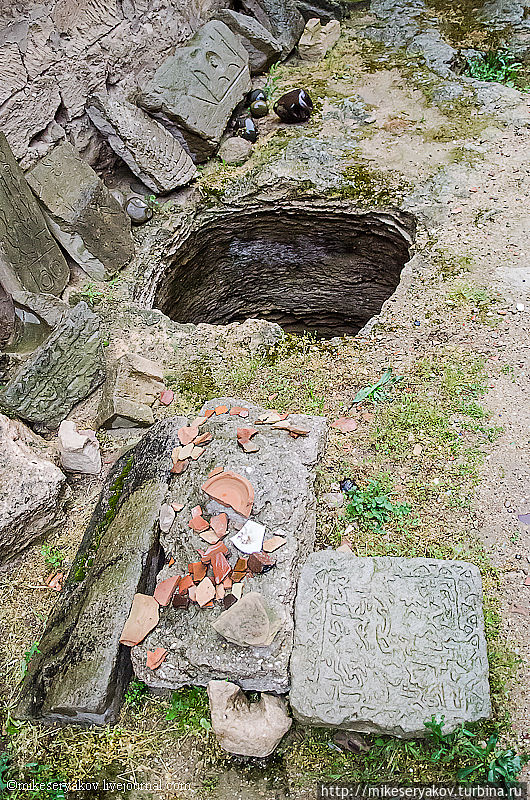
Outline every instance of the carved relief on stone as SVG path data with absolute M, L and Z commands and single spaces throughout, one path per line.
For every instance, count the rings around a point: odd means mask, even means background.
M 24 289 L 33 292 L 44 292 L 57 295 L 63 291 L 69 279 L 69 271 L 66 261 L 47 227 L 42 213 L 11 151 L 4 134 L 0 131 L 0 278 L 8 292 Z

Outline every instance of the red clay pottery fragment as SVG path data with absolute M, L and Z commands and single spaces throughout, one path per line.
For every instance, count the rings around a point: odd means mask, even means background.
M 207 419 L 210 417 L 214 414 L 214 410 L 212 409 L 207 409 L 204 411 L 204 415 Z
M 211 558 L 211 564 L 214 577 L 214 583 L 217 585 L 221 583 L 231 572 L 231 568 L 229 563 L 223 553 L 214 553 Z
M 190 602 L 190 598 L 186 595 L 180 595 L 178 594 L 174 596 L 172 604 L 174 608 L 181 608 L 188 609 Z
M 139 644 L 158 623 L 159 619 L 159 605 L 153 596 L 137 593 L 134 596 L 130 612 L 123 629 L 120 639 L 120 643 L 131 647 Z
M 184 446 L 177 449 L 177 454 L 178 460 L 184 460 L 190 457 L 194 449 L 194 445 L 192 441 L 190 443 Z
M 147 650 L 146 667 L 152 670 L 155 670 L 162 664 L 165 659 L 168 651 L 164 648 L 157 648 L 153 651 Z
M 189 460 L 177 460 L 174 464 L 170 472 L 177 475 L 181 474 L 188 468 L 189 464 Z
M 202 516 L 203 512 L 201 506 L 197 504 L 191 511 L 192 518 L 199 516 Z
M 197 437 L 194 443 L 196 446 L 209 443 L 213 438 L 213 436 L 211 432 L 206 432 Z
M 195 516 L 189 521 L 188 526 L 197 532 L 202 532 L 208 530 L 210 524 L 201 516 Z
M 192 562 L 193 563 L 188 564 L 188 569 L 192 576 L 195 583 L 198 583 L 206 576 L 208 567 L 200 561 Z
M 210 525 L 219 538 L 222 538 L 226 534 L 228 526 L 228 515 L 224 512 L 210 518 Z
M 228 577 L 223 580 L 223 585 L 226 590 L 227 590 L 231 589 L 232 585 L 232 581 L 231 577 Z
M 268 411 L 265 415 L 261 417 L 256 420 L 256 424 L 274 424 L 284 420 L 289 416 L 288 413 L 281 413 L 274 411 Z
M 55 573 L 46 580 L 45 583 L 50 589 L 60 592 L 62 589 L 62 581 L 64 577 L 64 572 L 60 572 Z
M 261 552 L 265 531 L 265 526 L 252 520 L 248 520 L 238 533 L 231 537 L 230 540 L 240 552 L 249 553 Z
M 263 550 L 267 553 L 273 552 L 281 547 L 286 544 L 286 539 L 280 536 L 276 535 L 268 539 L 263 542 Z
M 331 427 L 337 429 L 344 434 L 354 431 L 358 428 L 358 421 L 350 418 L 340 417 L 332 423 Z
M 252 510 L 254 498 L 254 489 L 248 480 L 238 474 L 231 471 L 227 471 L 211 477 L 201 487 L 211 498 L 217 500 L 221 503 L 232 508 L 245 517 L 249 517 Z
M 189 589 L 193 584 L 193 580 L 192 576 L 188 574 L 184 576 L 181 580 L 179 584 L 179 594 L 184 595 Z
M 216 467 L 208 473 L 207 478 L 210 478 L 223 472 L 225 468 L 221 467 Z
M 217 406 L 214 410 L 215 415 L 221 415 L 227 413 L 229 409 L 226 405 Z
M 174 391 L 167 389 L 161 392 L 159 400 L 161 405 L 165 406 L 169 406 L 173 402 L 174 396 Z
M 279 421 L 271 426 L 275 429 L 285 430 L 289 432 L 289 434 L 295 436 L 295 437 L 308 435 L 310 432 L 309 430 L 297 427 L 283 421 Z
M 237 437 L 238 441 L 243 442 L 249 442 L 250 440 L 258 431 L 257 429 L 249 427 L 237 428 Z
M 259 451 L 260 447 L 256 444 L 252 442 L 243 442 L 239 440 L 238 439 L 238 443 L 246 453 L 254 453 Z
M 215 588 L 210 578 L 206 577 L 196 586 L 195 601 L 202 607 L 206 605 L 215 598 Z
M 208 528 L 208 530 L 199 532 L 199 536 L 206 542 L 211 545 L 215 544 L 219 541 L 219 537 L 217 535 L 212 529 Z
M 204 453 L 205 449 L 204 447 L 198 447 L 194 446 L 193 451 L 192 449 L 191 456 L 192 460 L 196 460 Z
M 212 545 L 205 551 L 198 550 L 201 557 L 201 561 L 204 563 L 210 563 L 211 558 L 214 554 L 218 553 L 222 553 L 226 555 L 228 553 L 228 549 L 222 541 L 218 541 L 218 542 Z
M 195 438 L 199 435 L 199 431 L 198 427 L 194 426 L 186 426 L 188 427 L 183 427 L 178 430 L 178 436 L 182 446 L 186 446 L 193 442 Z
M 250 555 L 248 561 L 248 568 L 255 574 L 260 574 L 269 571 L 276 563 L 275 559 L 266 553 L 257 553 L 257 552 Z
M 188 594 L 190 601 L 194 602 L 196 597 L 196 589 L 197 589 L 196 585 L 194 585 L 189 588 L 188 593 Z
M 243 418 L 245 418 L 249 416 L 249 410 L 245 408 L 241 407 L 232 407 L 230 411 L 230 415 L 237 415 Z
M 181 576 L 174 576 L 159 583 L 156 587 L 154 593 L 154 597 L 161 607 L 169 605 L 170 601 L 180 582 Z
M 184 504 L 178 503 L 171 503 L 171 506 L 175 512 L 179 512 L 183 510 L 184 506 Z
M 216 600 L 223 600 L 223 599 L 225 595 L 225 590 L 224 585 L 220 584 L 216 586 Z

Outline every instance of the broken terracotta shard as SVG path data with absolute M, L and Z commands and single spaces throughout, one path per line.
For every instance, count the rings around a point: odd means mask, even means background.
M 231 471 L 226 471 L 212 477 L 207 480 L 201 487 L 211 498 L 217 500 L 221 503 L 232 508 L 245 517 L 249 517 L 251 513 L 254 500 L 254 489 L 248 480 L 240 475 Z
M 155 600 L 159 603 L 160 606 L 165 606 L 169 605 L 170 601 L 178 586 L 181 578 L 181 576 L 174 576 L 163 581 L 158 584 L 155 589 L 154 596 Z
M 130 612 L 123 629 L 120 639 L 120 643 L 131 647 L 139 644 L 158 623 L 159 619 L 159 605 L 155 598 L 144 594 L 139 593 L 135 594 Z
M 287 540 L 281 536 L 276 535 L 263 542 L 263 550 L 267 553 L 273 552 L 281 547 L 286 544 Z
M 178 429 L 178 436 L 182 446 L 186 446 L 193 442 L 195 438 L 199 435 L 199 428 L 196 426 L 188 426 Z
M 331 427 L 337 429 L 344 434 L 351 432 L 357 429 L 358 425 L 357 420 L 349 418 L 344 417 L 340 417 L 332 423 Z
M 276 562 L 275 559 L 266 553 L 257 553 L 257 552 L 250 555 L 248 561 L 248 568 L 255 574 L 261 574 L 266 572 L 273 568 Z
M 168 651 L 164 648 L 156 648 L 152 651 L 148 650 L 147 652 L 146 665 L 150 670 L 155 670 L 162 664 L 165 659 Z
M 223 512 L 210 518 L 210 525 L 219 538 L 221 538 L 226 534 L 228 527 L 228 518 L 227 514 Z
M 200 516 L 192 516 L 188 524 L 191 529 L 197 532 L 203 532 L 209 529 L 209 524 L 203 517 L 199 515 Z
M 231 567 L 224 554 L 220 552 L 214 553 L 211 558 L 211 564 L 214 576 L 214 583 L 218 585 L 231 573 Z
M 206 606 L 209 602 L 215 598 L 215 587 L 210 578 L 206 577 L 196 586 L 195 601 L 202 607 Z
M 172 390 L 167 390 L 167 389 L 161 392 L 159 400 L 160 404 L 164 406 L 168 406 L 172 403 L 174 398 L 174 394 Z

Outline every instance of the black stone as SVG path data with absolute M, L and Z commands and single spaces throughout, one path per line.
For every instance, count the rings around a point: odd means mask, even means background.
M 307 121 L 312 113 L 313 107 L 313 102 L 305 90 L 301 89 L 294 89 L 281 96 L 274 106 L 274 111 L 283 122 L 294 123 Z
M 251 91 L 247 94 L 246 102 L 247 106 L 250 106 L 257 101 L 267 102 L 267 95 L 264 90 L 260 89 L 255 89 Z
M 252 116 L 258 118 L 266 116 L 269 112 L 269 108 L 266 102 L 258 100 L 252 103 L 250 107 L 250 111 Z
M 153 211 L 143 199 L 138 197 L 132 197 L 127 200 L 125 207 L 126 212 L 130 218 L 133 225 L 140 225 L 149 221 L 153 215 Z
M 349 478 L 346 478 L 340 481 L 340 488 L 343 493 L 348 494 L 353 492 L 357 488 L 355 481 Z
M 233 605 L 237 602 L 237 598 L 232 594 L 226 594 L 224 598 L 223 599 L 223 605 L 225 610 L 227 610 Z
M 252 118 L 248 117 L 238 117 L 234 123 L 234 134 L 248 140 L 253 143 L 257 142 L 258 134 L 258 130 Z

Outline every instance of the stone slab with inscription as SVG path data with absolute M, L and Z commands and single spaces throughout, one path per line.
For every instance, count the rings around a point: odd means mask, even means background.
M 107 279 L 130 261 L 134 253 L 134 246 L 129 221 L 121 207 L 94 171 L 81 157 L 72 145 L 64 142 L 38 162 L 27 174 L 27 180 L 41 204 L 46 221 L 56 239 L 74 260 L 92 277 L 98 280 Z
M 87 112 L 92 122 L 107 139 L 110 146 L 140 180 L 153 192 L 166 193 L 189 182 L 196 174 L 196 168 L 191 158 L 176 138 L 141 109 L 125 101 L 120 101 L 101 94 L 96 94 L 90 98 Z
M 304 566 L 299 581 L 295 609 L 295 639 L 291 662 L 291 686 L 290 701 L 295 717 L 304 723 L 363 732 L 383 733 L 405 738 L 426 735 L 425 724 L 434 715 L 445 715 L 445 732 L 450 732 L 466 720 L 470 722 L 489 717 L 491 712 L 487 657 L 482 605 L 482 585 L 478 568 L 467 562 L 385 557 L 358 558 L 346 553 L 324 551 L 311 554 Z
M 15 375 L 0 392 L 0 409 L 6 413 L 36 424 L 40 427 L 52 429 L 57 427 L 75 405 L 90 394 L 104 379 L 104 364 L 99 329 L 99 318 L 81 301 L 71 311 L 69 315 L 50 335 L 46 340 L 23 364 Z
M 0 131 L 0 279 L 6 291 L 11 293 L 20 289 L 38 293 L 43 292 L 59 295 L 64 289 L 69 279 L 69 269 L 65 259 L 47 226 L 40 208 L 32 193 L 3 133 Z
M 143 86 L 138 98 L 138 104 L 158 119 L 183 141 L 195 161 L 205 161 L 217 147 L 232 112 L 250 88 L 249 58 L 247 51 L 238 37 L 220 20 L 212 20 L 203 26 L 185 46 L 176 49 L 175 54 L 166 59 L 157 70 L 151 80 Z

